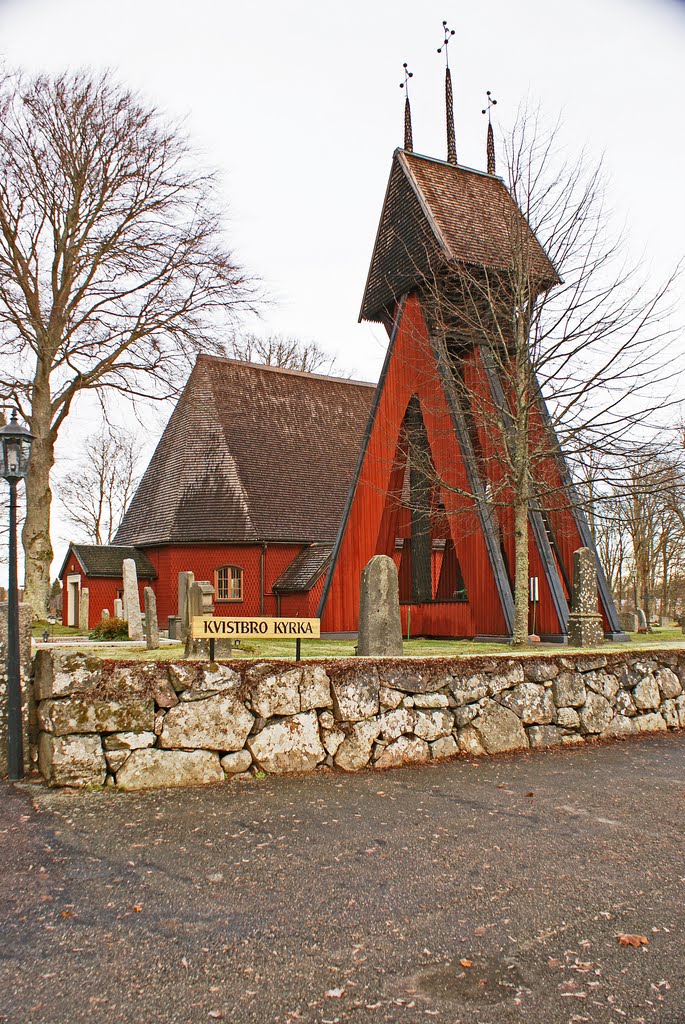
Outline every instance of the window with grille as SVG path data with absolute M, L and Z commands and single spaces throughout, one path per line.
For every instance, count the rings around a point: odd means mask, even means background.
M 224 566 L 217 569 L 215 573 L 216 587 L 216 601 L 242 601 L 243 597 L 243 571 L 241 567 L 235 566 Z

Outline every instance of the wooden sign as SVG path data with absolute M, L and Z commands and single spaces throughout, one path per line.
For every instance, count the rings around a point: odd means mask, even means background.
M 192 618 L 192 639 L 229 639 L 233 640 L 249 638 L 280 639 L 312 639 L 320 637 L 320 618 L 292 618 L 246 617 L 235 618 L 202 616 Z

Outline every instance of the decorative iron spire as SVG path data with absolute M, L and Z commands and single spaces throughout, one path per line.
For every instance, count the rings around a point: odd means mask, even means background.
M 451 75 L 449 64 L 448 46 L 451 36 L 455 35 L 455 30 L 450 30 L 443 19 L 444 40 L 442 45 L 436 52 L 441 53 L 444 49 L 446 65 L 445 90 L 446 112 L 447 150 L 448 150 L 447 161 L 453 164 L 457 164 L 457 158 L 455 134 L 453 102 L 453 93 Z
M 487 106 L 482 110 L 482 114 L 488 114 L 487 145 L 487 173 L 494 175 L 496 172 L 496 165 L 494 139 L 494 134 L 491 122 L 491 107 L 497 104 L 497 100 L 491 97 L 491 91 L 487 89 Z
M 413 141 L 411 111 L 409 93 L 409 79 L 413 77 L 413 73 L 409 71 L 406 61 L 403 65 L 404 71 L 404 81 L 400 83 L 400 87 L 405 89 L 404 133 L 404 151 L 413 152 Z

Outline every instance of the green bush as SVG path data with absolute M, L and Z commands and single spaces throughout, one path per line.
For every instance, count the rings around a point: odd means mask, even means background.
M 119 618 L 114 617 L 107 619 L 102 619 L 93 630 L 89 634 L 90 639 L 106 641 L 120 640 L 124 640 L 128 639 L 128 625 L 126 621 Z

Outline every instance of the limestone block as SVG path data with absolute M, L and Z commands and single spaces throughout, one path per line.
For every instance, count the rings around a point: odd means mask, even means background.
M 610 723 L 614 713 L 608 701 L 602 696 L 592 691 L 588 691 L 585 703 L 579 712 L 582 730 L 586 733 L 595 734 L 603 732 Z
M 414 732 L 415 716 L 413 709 L 409 708 L 400 708 L 388 712 L 380 716 L 379 720 L 381 724 L 381 732 L 384 740 L 389 741 L 394 741 L 402 735 Z
M 459 748 L 456 739 L 451 735 L 441 738 L 431 743 L 430 744 L 431 759 L 440 760 L 455 756 L 459 753 Z
M 133 750 L 118 772 L 116 780 L 118 788 L 126 790 L 201 785 L 224 781 L 224 773 L 221 767 L 219 755 L 209 750 L 165 750 L 154 748 Z
M 242 773 L 248 771 L 252 763 L 252 756 L 248 749 L 225 754 L 220 760 L 221 766 L 225 773 L 230 775 Z
M 503 706 L 513 711 L 521 720 L 525 724 L 548 724 L 553 722 L 555 717 L 555 704 L 551 692 L 542 685 L 531 682 L 524 682 L 501 696 L 500 701 Z
M 69 786 L 104 785 L 107 768 L 100 738 L 96 735 L 71 735 L 55 736 L 42 732 L 39 738 L 38 761 L 40 773 L 51 786 Z
M 580 728 L 580 718 L 578 713 L 575 708 L 569 707 L 564 707 L 557 710 L 556 720 L 558 725 L 563 728 L 572 729 Z
M 414 706 L 418 708 L 431 709 L 443 709 L 449 707 L 449 699 L 446 694 L 440 693 L 434 693 L 432 694 L 416 694 L 414 697 Z
M 340 746 L 345 739 L 346 733 L 341 729 L 333 728 L 335 729 L 323 731 L 322 740 L 325 750 L 330 756 L 334 756 L 337 752 Z
M 636 708 L 640 710 L 650 710 L 658 708 L 661 702 L 661 696 L 658 684 L 654 676 L 650 674 L 642 679 L 634 689 L 632 695 Z
M 124 559 L 122 567 L 124 594 L 124 606 L 125 616 L 128 623 L 128 633 L 131 640 L 143 640 L 142 619 L 140 609 L 138 588 L 137 573 L 134 559 Z
M 443 710 L 418 710 L 414 710 L 415 720 L 414 730 L 415 735 L 429 742 L 434 741 L 451 734 L 454 726 L 454 718 L 451 712 Z
M 682 685 L 677 675 L 670 668 L 663 668 L 655 671 L 654 676 L 664 699 L 672 699 L 677 697 L 682 694 L 683 690 Z
M 607 666 L 607 658 L 603 655 L 587 655 L 583 656 L 578 656 L 574 658 L 564 659 L 566 663 L 566 668 L 583 673 L 597 671 Z
M 454 681 L 450 686 L 450 691 L 457 707 L 462 707 L 475 702 L 487 696 L 489 692 L 487 677 L 483 674 L 470 676 L 468 679 L 459 679 Z
M 126 698 L 114 701 L 104 700 L 93 700 L 86 696 L 73 696 L 58 700 L 42 701 L 38 708 L 38 718 L 40 729 L 58 735 L 93 733 L 148 732 L 154 729 L 154 706 L 151 698 Z
M 481 742 L 480 735 L 472 725 L 468 725 L 459 729 L 457 740 L 459 750 L 465 754 L 475 756 L 481 756 L 486 754 L 487 752 Z
M 128 758 L 131 752 L 130 750 L 121 749 L 119 750 L 105 751 L 104 755 L 109 771 L 114 774 L 120 769 Z
M 553 681 L 552 692 L 554 701 L 557 707 L 581 707 L 586 701 L 586 690 L 582 675 L 574 672 L 564 671 Z
M 327 710 L 324 710 L 319 713 L 319 723 L 322 730 L 332 730 L 336 728 L 335 718 L 331 712 Z
M 637 712 L 635 704 L 630 693 L 626 690 L 620 689 L 616 696 L 616 701 L 615 703 L 617 714 L 629 716 L 634 716 Z
M 153 730 L 145 732 L 125 732 L 109 734 L 103 737 L 102 744 L 105 751 L 120 750 L 129 750 L 153 746 L 156 738 Z
M 619 680 L 614 674 L 601 671 L 590 671 L 583 674 L 582 679 L 587 688 L 605 697 L 608 701 L 613 702 L 620 688 Z
M 348 670 L 343 674 L 336 676 L 332 679 L 333 702 L 334 712 L 338 721 L 355 722 L 362 721 L 378 714 L 380 709 L 380 688 L 378 676 L 376 669 L 370 670 L 366 667 L 355 670 Z
M 399 602 L 398 571 L 393 559 L 385 555 L 376 555 L 370 559 L 361 574 L 358 637 L 358 652 L 360 656 L 402 656 L 403 649 Z
M 34 689 L 36 700 L 40 701 L 57 696 L 63 696 L 73 693 L 86 691 L 99 684 L 102 678 L 102 663 L 100 659 L 90 655 L 71 653 L 43 649 L 38 651 L 34 659 Z
M 668 728 L 672 729 L 676 729 L 680 728 L 678 709 L 674 699 L 663 700 L 661 708 L 661 713 Z
M 323 666 L 316 665 L 312 666 L 305 666 L 302 670 L 300 686 L 300 710 L 304 712 L 313 709 L 332 707 L 333 702 L 332 698 L 329 678 Z
M 185 665 L 171 662 L 168 666 L 169 680 L 175 692 L 179 694 L 194 687 L 197 679 L 197 670 L 195 665 Z
M 160 740 L 161 747 L 167 749 L 184 748 L 188 749 L 199 748 L 210 750 L 235 751 L 242 749 L 255 719 L 232 693 L 220 693 L 200 701 L 182 703 L 166 712 Z
M 294 715 L 300 712 L 300 683 L 302 675 L 302 669 L 289 670 L 282 673 L 276 672 L 271 668 L 267 669 L 263 666 L 257 666 L 246 673 L 246 682 L 249 689 L 249 704 L 256 715 L 267 718 L 277 715 Z
M 483 700 L 463 707 L 457 707 L 454 711 L 454 718 L 455 722 L 458 727 L 463 727 L 469 724 L 480 712 L 484 704 Z
M 524 670 L 526 678 L 532 682 L 541 683 L 552 680 L 558 676 L 559 672 L 558 666 L 554 663 L 541 658 L 528 658 L 524 665 Z
M 679 723 L 681 728 L 685 728 L 685 697 L 680 697 L 675 699 L 675 704 L 678 711 Z
M 276 774 L 310 770 L 325 759 L 326 753 L 319 736 L 317 715 L 313 710 L 280 720 L 269 722 L 262 731 L 248 741 L 248 747 L 259 766 L 269 772 Z
M 153 698 L 157 706 L 161 708 L 169 708 L 175 706 L 179 701 L 175 691 L 168 678 L 160 677 L 154 681 L 153 688 Z
M 430 748 L 426 741 L 417 737 L 401 736 L 387 746 L 375 764 L 376 768 L 386 768 L 398 766 L 405 764 L 427 762 L 430 758 Z
M 527 730 L 531 748 L 544 748 L 561 745 L 563 736 L 561 730 L 553 725 L 531 725 Z
M 647 733 L 658 732 L 667 730 L 667 726 L 665 721 L 661 714 L 657 713 L 648 713 L 650 714 L 640 715 L 634 720 L 640 733 Z
M 208 690 L 214 692 L 220 692 L 228 690 L 237 690 L 241 685 L 241 675 L 230 667 L 214 662 L 202 667 L 200 671 L 195 677 L 194 690 Z
M 402 691 L 394 689 L 384 686 L 380 686 L 379 695 L 381 709 L 386 708 L 393 710 L 401 704 L 404 696 Z
M 606 728 L 600 734 L 600 738 L 621 738 L 636 734 L 638 730 L 635 720 L 622 714 L 616 714 Z
M 489 694 L 494 696 L 506 689 L 509 689 L 523 682 L 525 678 L 523 666 L 520 661 L 512 659 L 504 662 L 494 662 L 491 670 L 486 676 L 486 683 Z
M 347 771 L 354 771 L 362 768 L 367 765 L 371 756 L 373 744 L 380 733 L 381 724 L 376 718 L 355 724 L 339 747 L 335 757 L 335 765 Z
M 412 694 L 434 693 L 444 688 L 452 681 L 452 677 L 443 671 L 435 669 L 430 663 L 420 659 L 407 659 L 406 662 L 394 663 L 379 663 L 379 673 L 381 682 L 384 686 Z
M 474 728 L 478 734 L 482 745 L 487 753 L 495 753 L 529 747 L 528 739 L 523 724 L 514 712 L 500 705 L 493 701 L 489 701 L 481 713 L 468 728 Z

